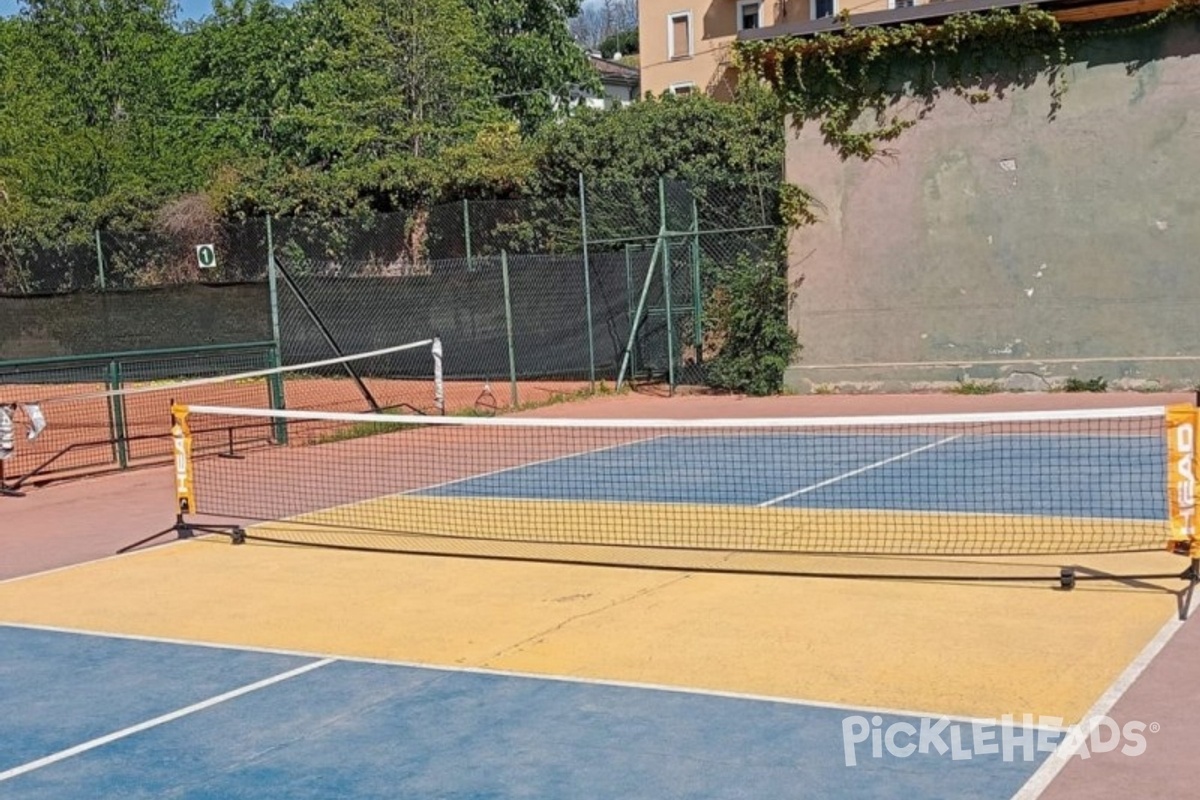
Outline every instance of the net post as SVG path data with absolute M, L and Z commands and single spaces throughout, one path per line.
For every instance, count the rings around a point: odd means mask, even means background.
M 194 471 L 190 426 L 188 420 L 189 408 L 171 399 L 171 431 L 173 458 L 173 474 L 175 497 L 175 520 L 172 525 L 118 549 L 116 554 L 123 554 L 170 534 L 175 534 L 177 540 L 194 538 L 197 533 L 216 533 L 229 536 L 233 544 L 245 543 L 245 530 L 239 525 L 197 525 L 187 521 L 187 516 L 196 513 Z
M 590 279 L 590 270 L 587 217 L 586 210 L 586 196 L 584 175 L 581 171 L 578 175 L 581 231 L 586 323 L 588 346 L 589 372 L 589 390 L 595 393 L 596 375 L 595 345 L 594 338 L 592 303 Z
M 510 283 L 507 254 L 507 250 L 501 250 L 501 263 L 506 326 L 506 330 L 510 379 L 510 405 L 514 408 L 519 406 L 516 363 Z
M 128 465 L 128 452 L 124 414 L 124 397 L 115 393 L 109 397 L 110 429 L 112 433 L 114 455 L 120 469 L 126 469 Z M 115 392 L 121 388 L 123 383 L 120 366 L 120 362 L 116 359 L 110 359 L 108 366 L 108 379 L 109 389 Z
M 440 337 L 434 337 L 431 347 L 434 369 L 434 403 L 436 411 L 441 415 L 445 415 L 445 397 L 443 371 L 443 348 Z

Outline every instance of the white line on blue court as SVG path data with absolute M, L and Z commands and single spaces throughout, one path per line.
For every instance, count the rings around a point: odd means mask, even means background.
M 307 657 L 352 664 L 367 664 L 450 674 L 482 675 L 535 681 L 621 688 L 703 697 L 711 697 L 771 704 L 841 711 L 858 714 L 875 714 L 914 718 L 945 719 L 957 723 L 986 725 L 1000 728 L 1017 727 L 1054 733 L 1065 733 L 1069 727 L 1040 722 L 1030 725 L 1006 725 L 1002 719 L 943 713 L 938 711 L 863 705 L 645 682 L 528 672 L 485 667 L 462 666 L 356 656 L 348 656 L 310 651 L 221 643 L 137 634 L 117 633 L 30 623 L 0 622 L 0 628 L 49 632 L 90 637 L 273 655 Z
M 53 764 L 141 732 L 173 721 L 253 692 L 282 682 L 336 662 L 336 658 L 325 658 L 230 691 L 163 715 L 82 743 L 0 773 L 0 783 Z
M 758 504 L 758 507 L 769 507 L 878 468 L 935 448 L 962 438 L 963 434 L 958 434 L 904 452 L 890 457 L 855 469 L 763 502 Z
M 450 486 L 533 467 L 545 465 L 651 442 L 664 438 L 667 434 L 658 435 L 581 451 L 518 464 L 485 472 L 441 482 L 404 491 L 392 496 L 410 495 L 433 491 Z M 339 508 L 354 505 L 361 501 L 332 507 Z M 369 503 L 379 498 L 373 498 Z

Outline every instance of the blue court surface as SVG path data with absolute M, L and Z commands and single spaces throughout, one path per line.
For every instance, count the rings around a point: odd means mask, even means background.
M 918 752 L 872 757 L 871 729 L 880 736 L 894 725 L 922 727 L 920 718 L 775 701 L 658 689 L 343 660 L 0 626 L 0 797 L 9 798 L 580 798 L 997 798 L 1010 796 L 1029 778 L 1046 754 L 1021 745 L 993 754 L 973 743 L 970 723 L 951 723 L 924 755 L 905 728 L 892 743 Z M 860 714 L 864 742 L 851 746 L 856 765 L 847 767 L 844 719 Z
M 768 505 L 784 508 L 855 509 L 1152 520 L 1166 519 L 1166 446 L 1161 436 L 1013 434 L 932 435 L 787 433 L 722 435 L 667 435 L 479 476 L 428 489 L 419 493 L 439 496 L 730 505 Z

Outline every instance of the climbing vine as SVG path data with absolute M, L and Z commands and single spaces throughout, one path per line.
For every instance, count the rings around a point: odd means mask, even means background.
M 735 57 L 743 73 L 769 84 L 797 126 L 817 122 L 825 141 L 844 158 L 868 159 L 878 154 L 882 144 L 894 140 L 925 117 L 946 91 L 971 103 L 984 103 L 1014 87 L 1027 87 L 1045 79 L 1051 88 L 1051 116 L 1057 111 L 1067 90 L 1066 72 L 1080 44 L 1095 37 L 1149 30 L 1181 15 L 1200 16 L 1200 0 L 1178 0 L 1169 7 L 1132 25 L 1090 24 L 1064 27 L 1052 13 L 1031 7 L 951 15 L 938 24 L 854 27 L 848 15 L 841 18 L 846 27 L 841 31 L 813 36 L 742 42 L 735 46 Z

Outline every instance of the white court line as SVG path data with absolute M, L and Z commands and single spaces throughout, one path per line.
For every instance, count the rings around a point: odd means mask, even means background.
M 1074 746 L 1057 747 L 1012 798 L 1012 800 L 1034 800 L 1042 795 L 1070 760 L 1090 738 L 1099 718 L 1106 717 L 1123 695 L 1128 691 L 1187 621 L 1177 616 L 1169 620 L 1108 689 L 1085 714 L 1080 725 L 1080 735 L 1072 741 Z M 1188 619 L 1200 606 L 1200 596 L 1189 604 L 1185 615 Z
M 227 701 L 292 678 L 335 662 L 335 658 L 326 658 L 259 681 L 143 722 L 88 741 L 75 746 L 13 768 L 0 773 L 0 783 L 141 732 L 181 718 Z
M 757 507 L 768 507 L 864 473 L 962 438 L 963 434 L 958 434 L 940 440 L 858 468 L 760 503 Z
M 436 673 L 478 675 L 526 680 L 631 689 L 801 707 L 825 709 L 860 714 L 875 714 L 913 718 L 947 719 L 958 723 L 1025 728 L 1018 724 L 1007 726 L 995 718 L 974 717 L 922 710 L 857 705 L 784 697 L 642 682 L 525 672 L 482 667 L 443 665 L 377 658 L 358 657 L 308 651 L 226 644 L 132 634 L 113 633 L 46 625 L 0 622 L 0 629 L 6 628 L 86 636 L 91 637 L 275 655 L 329 659 L 345 663 L 398 667 Z M 1067 727 L 1037 724 L 1028 728 L 1053 733 L 1066 733 Z
M 144 547 L 124 553 L 114 554 L 56 567 L 21 575 L 12 576 L 8 578 L 0 579 L 0 586 L 21 581 L 37 578 L 93 565 L 155 551 L 180 544 L 186 540 L 176 539 L 156 545 Z
M 462 483 L 490 477 L 527 468 L 549 464 L 651 442 L 666 438 L 669 434 L 658 435 L 586 450 L 519 464 L 464 477 L 453 479 L 427 486 L 408 490 L 381 498 L 374 498 L 345 505 L 356 505 L 360 502 L 371 502 L 388 497 L 393 497 L 423 493 Z M 497 499 L 523 499 L 518 497 L 501 496 Z M 335 506 L 332 508 L 340 508 L 345 506 Z

